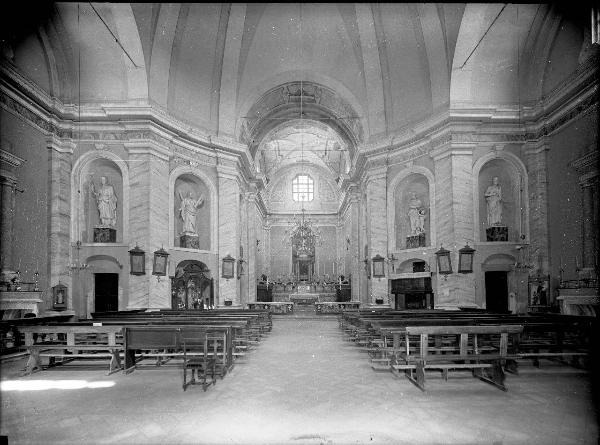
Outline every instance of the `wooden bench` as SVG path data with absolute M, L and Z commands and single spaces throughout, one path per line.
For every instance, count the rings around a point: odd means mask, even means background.
M 395 354 L 390 370 L 397 376 L 399 371 L 404 371 L 407 378 L 425 392 L 425 369 L 436 369 L 441 370 L 446 381 L 449 370 L 458 369 L 470 369 L 475 377 L 492 384 L 505 391 L 504 381 L 505 377 L 502 366 L 503 362 L 513 357 L 508 352 L 508 336 L 519 334 L 523 331 L 523 326 L 517 325 L 497 325 L 477 326 L 469 325 L 465 326 L 405 326 L 405 345 L 404 352 Z M 448 348 L 440 349 L 430 345 L 430 340 L 450 336 L 456 339 L 455 351 Z M 478 336 L 498 337 L 499 341 L 492 350 L 486 348 L 482 350 L 479 346 Z M 410 345 L 410 336 L 418 336 L 419 349 L 413 354 Z
M 165 363 L 164 358 L 183 357 L 182 345 L 180 341 L 181 332 L 203 332 L 209 337 L 211 358 L 215 358 L 217 370 L 222 378 L 233 366 L 234 362 L 233 358 L 232 327 L 224 325 L 223 326 L 177 325 L 132 325 L 123 327 L 125 359 L 124 373 L 128 374 L 134 371 L 138 362 L 148 357 L 156 357 L 158 365 Z M 141 351 L 140 355 L 136 357 L 136 351 Z
M 62 363 L 78 359 L 87 359 L 110 358 L 108 375 L 121 369 L 120 355 L 123 350 L 123 344 L 116 339 L 121 333 L 121 326 L 86 326 L 60 325 L 58 326 L 19 326 L 19 331 L 24 335 L 26 347 L 29 353 L 29 358 L 25 370 L 26 375 L 42 369 L 41 357 L 49 357 L 49 366 L 57 365 L 56 358 L 63 358 Z

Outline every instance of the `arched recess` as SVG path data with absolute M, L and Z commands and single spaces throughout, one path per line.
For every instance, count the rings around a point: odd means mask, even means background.
M 429 194 L 428 192 L 429 211 L 426 217 L 428 220 L 428 229 L 426 241 L 426 246 L 436 246 L 436 221 L 435 198 L 435 179 L 431 171 L 424 167 L 412 165 L 397 173 L 395 177 L 390 182 L 388 186 L 387 201 L 387 205 L 388 211 L 387 215 L 388 221 L 388 250 L 391 252 L 397 252 L 405 249 L 405 246 L 397 243 L 396 222 L 396 189 L 407 179 L 412 175 L 420 175 L 424 177 L 428 184 Z
M 236 139 L 248 144 L 252 156 L 254 156 L 259 144 L 268 132 L 286 120 L 305 119 L 325 120 L 344 140 L 350 153 L 350 159 L 354 158 L 356 145 L 364 141 L 364 114 L 349 101 L 337 91 L 318 82 L 294 80 L 286 83 L 279 84 L 244 105 L 245 112 L 239 115 L 236 127 Z M 302 108 L 302 116 L 299 115 Z
M 175 212 L 175 206 L 179 204 L 179 197 L 176 198 L 176 184 L 179 177 L 187 175 L 198 178 L 204 185 L 207 189 L 209 194 L 208 199 L 205 195 L 205 206 L 207 201 L 209 210 L 210 240 L 208 249 L 192 249 L 196 252 L 215 253 L 217 244 L 218 230 L 217 222 L 218 208 L 218 197 L 215 185 L 211 179 L 206 173 L 199 169 L 189 166 L 182 165 L 175 168 L 170 172 L 169 183 L 169 243 L 171 248 L 186 249 L 175 244 L 175 237 L 179 236 L 176 232 L 177 227 L 176 220 L 179 214 Z
M 473 196 L 476 201 L 473 206 L 474 212 L 474 242 L 486 242 L 487 214 L 484 194 L 494 176 L 498 176 L 502 191 L 502 199 L 510 205 L 508 206 L 503 205 L 503 221 L 508 227 L 508 242 L 529 242 L 529 225 L 528 180 L 527 171 L 523 162 L 516 156 L 511 153 L 503 151 L 494 151 L 481 157 L 474 163 L 472 172 L 473 182 Z M 508 181 L 509 186 L 505 187 Z
M 89 316 L 93 312 L 97 311 L 96 298 L 96 274 L 114 274 L 118 275 L 118 288 L 117 292 L 118 298 L 118 307 L 114 310 L 121 310 L 127 307 L 128 287 L 126 282 L 127 276 L 123 271 L 123 266 L 117 259 L 110 255 L 100 255 L 91 255 L 84 261 L 88 266 L 88 273 L 84 284 L 85 294 L 87 298 L 87 314 Z
M 195 260 L 183 260 L 177 264 L 174 275 L 172 278 L 172 299 L 171 304 L 173 309 L 211 309 L 215 307 L 214 288 L 214 281 L 211 273 L 207 266 L 203 262 Z
M 90 168 L 97 162 L 106 166 L 114 165 L 115 170 L 120 172 L 120 187 L 114 187 L 117 195 L 117 243 L 128 244 L 129 236 L 129 175 L 126 161 L 110 151 L 90 151 L 79 157 L 73 167 L 71 178 L 71 240 L 90 244 L 93 240 L 93 234 L 88 233 L 93 224 L 94 218 L 90 221 L 87 217 L 91 214 L 90 206 L 95 204 L 90 193 L 90 179 L 93 178 L 96 188 L 99 183 L 99 178 L 102 174 L 102 170 L 93 172 Z
M 430 273 L 430 266 L 428 262 L 425 258 L 413 257 L 401 262 L 395 269 L 395 274 L 409 273 L 413 273 L 413 263 L 418 262 L 425 263 L 425 271 Z

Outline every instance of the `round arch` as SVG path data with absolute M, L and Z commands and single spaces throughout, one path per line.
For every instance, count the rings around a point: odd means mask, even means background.
M 481 242 L 480 229 L 480 214 L 478 202 L 479 194 L 479 178 L 481 170 L 489 161 L 500 159 L 506 161 L 515 171 L 520 184 L 520 189 L 518 206 L 521 210 L 520 220 L 521 224 L 521 228 L 520 233 L 526 237 L 519 242 L 526 242 L 530 239 L 529 228 L 529 221 L 528 182 L 527 170 L 523 162 L 515 155 L 509 152 L 501 151 L 494 151 L 481 156 L 473 165 L 472 172 L 473 182 L 473 198 L 475 202 L 473 206 L 474 217 L 473 231 L 474 229 L 474 242 Z
M 170 172 L 169 179 L 169 248 L 175 248 L 173 242 L 175 234 L 174 213 L 174 198 L 176 180 L 182 175 L 187 174 L 194 176 L 201 180 L 207 187 L 210 193 L 210 253 L 215 253 L 217 244 L 218 234 L 218 196 L 215 184 L 211 178 L 203 171 L 197 168 L 192 167 L 188 165 L 182 165 L 175 168 Z
M 119 169 L 121 173 L 123 191 L 122 204 L 123 208 L 122 219 L 122 244 L 128 244 L 129 236 L 129 174 L 126 161 L 110 151 L 89 151 L 78 158 L 73 166 L 71 174 L 71 241 L 79 240 L 81 229 L 84 223 L 84 216 L 83 211 L 85 203 L 85 198 L 82 193 L 75 193 L 83 188 L 84 179 L 82 173 L 91 162 L 102 159 L 112 161 Z
M 261 97 L 280 86 L 300 81 L 320 85 L 332 90 L 343 100 L 347 102 L 359 117 L 360 126 L 364 129 L 369 129 L 367 115 L 359 99 L 341 82 L 329 76 L 309 70 L 288 70 L 269 77 L 259 82 L 248 89 L 248 93 L 238 109 L 235 126 L 235 133 L 239 140 L 241 133 L 243 122 L 243 117 L 247 116 L 253 106 L 260 101 Z
M 435 194 L 435 178 L 431 171 L 425 167 L 412 165 L 406 168 L 397 173 L 389 183 L 387 195 L 387 203 L 388 249 L 391 253 L 401 250 L 396 244 L 395 221 L 396 205 L 394 197 L 395 190 L 402 180 L 413 174 L 419 174 L 425 177 L 429 183 L 430 221 L 430 246 L 436 246 L 437 241 L 436 234 L 437 230 L 436 223 Z

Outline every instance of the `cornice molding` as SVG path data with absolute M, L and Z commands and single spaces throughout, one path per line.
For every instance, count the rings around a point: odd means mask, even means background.
M 6 151 L 2 149 L 0 149 L 0 163 L 3 164 L 7 164 L 11 166 L 12 167 L 17 168 L 21 166 L 26 160 Z

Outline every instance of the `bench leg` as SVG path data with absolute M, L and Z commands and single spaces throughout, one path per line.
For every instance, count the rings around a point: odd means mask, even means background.
M 425 386 L 424 388 L 425 381 L 425 377 L 424 366 L 423 362 L 417 362 L 414 370 L 410 369 L 405 371 L 406 377 L 414 384 L 425 393 Z M 414 376 L 413 374 L 414 371 Z
M 41 371 L 42 369 L 42 365 L 41 367 L 39 352 L 37 351 L 30 351 L 30 353 L 23 376 L 24 375 L 28 375 L 34 373 L 32 372 Z
M 119 370 L 121 370 L 121 363 L 119 350 L 111 350 L 112 357 L 111 358 L 107 375 L 110 375 L 115 372 Z
M 505 371 L 510 373 L 513 374 L 518 375 L 518 365 L 516 360 L 512 359 L 507 359 L 504 367 Z
M 492 368 L 475 368 L 473 371 L 473 375 L 481 380 L 491 384 L 495 386 L 504 391 L 508 391 L 504 385 L 505 375 L 499 360 L 493 362 Z
M 445 381 L 448 381 L 448 369 L 446 368 L 444 369 L 442 369 L 442 375 Z

